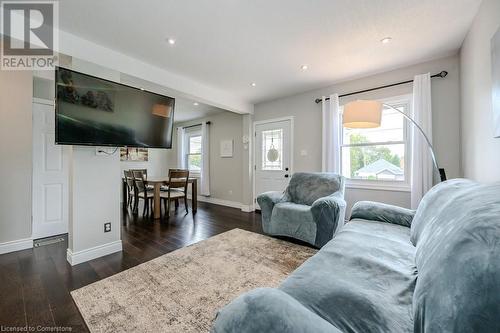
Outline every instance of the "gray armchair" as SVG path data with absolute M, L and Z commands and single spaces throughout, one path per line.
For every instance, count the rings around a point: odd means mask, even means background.
M 343 176 L 331 173 L 294 173 L 285 192 L 267 192 L 258 196 L 257 200 L 261 209 L 263 231 L 267 234 L 277 236 L 286 236 L 301 240 L 319 248 L 326 244 L 344 224 L 346 205 L 344 198 L 345 181 Z

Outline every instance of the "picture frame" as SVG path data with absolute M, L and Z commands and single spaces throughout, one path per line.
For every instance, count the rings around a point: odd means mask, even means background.
M 221 140 L 220 145 L 220 157 L 224 158 L 228 158 L 233 157 L 233 146 L 234 148 L 233 140 Z
M 120 150 L 120 161 L 137 162 L 147 162 L 149 158 L 149 153 L 148 148 L 133 148 L 121 147 Z

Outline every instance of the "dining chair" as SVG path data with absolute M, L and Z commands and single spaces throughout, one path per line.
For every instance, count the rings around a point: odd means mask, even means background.
M 160 187 L 160 191 L 165 192 L 169 191 L 168 190 L 169 186 L 165 184 Z M 169 175 L 171 171 L 182 171 L 186 169 L 173 168 L 170 168 L 168 173 Z M 175 203 L 175 208 L 177 209 L 179 205 L 179 198 L 174 198 L 176 199 L 173 199 Z M 175 191 L 179 191 L 179 189 L 174 188 L 173 190 Z
M 146 181 L 147 179 L 148 173 L 147 169 L 131 169 L 128 171 L 135 172 L 141 172 L 143 175 L 143 177 Z
M 161 185 L 160 190 L 160 191 L 167 192 L 168 190 L 168 186 L 166 183 L 165 185 Z M 168 174 L 170 174 L 171 171 L 175 171 L 184 170 L 186 169 L 173 168 L 171 168 L 168 170 Z M 178 202 L 177 200 L 176 204 L 177 202 Z M 176 205 L 177 208 L 177 204 Z
M 126 207 L 130 206 L 132 208 L 132 204 L 136 198 L 137 197 L 135 197 L 137 193 L 133 175 L 132 171 L 128 170 L 124 170 L 124 174 L 126 185 L 127 194 L 127 198 Z
M 137 211 L 138 207 L 138 203 L 141 198 L 144 202 L 143 215 L 147 213 L 149 214 L 150 209 L 153 205 L 154 193 L 149 189 L 148 189 L 146 180 L 144 177 L 144 173 L 140 170 L 133 170 L 132 172 L 137 192 L 135 205 L 134 207 L 134 211 Z M 152 207 L 151 210 L 152 212 Z
M 169 172 L 169 182 L 168 191 L 159 193 L 162 201 L 163 201 L 166 211 L 167 218 L 169 216 L 170 210 L 170 201 L 177 201 L 183 198 L 186 212 L 188 214 L 187 194 L 189 175 L 189 170 L 171 169 Z
M 129 171 L 135 172 L 133 171 L 141 172 L 143 175 L 144 180 L 146 180 L 147 182 L 148 176 L 148 170 L 146 169 L 132 169 Z M 154 188 L 154 186 L 145 184 L 148 190 L 153 190 Z

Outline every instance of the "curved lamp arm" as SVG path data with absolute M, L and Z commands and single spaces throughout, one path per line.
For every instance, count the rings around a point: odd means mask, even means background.
M 390 105 L 383 103 L 383 106 L 395 111 L 401 114 L 417 128 L 420 132 L 426 141 L 428 145 L 432 160 L 434 165 L 440 176 L 441 181 L 445 181 L 446 180 L 446 176 L 444 172 L 444 170 L 441 170 L 438 165 L 433 146 L 431 142 L 425 133 L 421 126 L 405 113 L 401 111 Z

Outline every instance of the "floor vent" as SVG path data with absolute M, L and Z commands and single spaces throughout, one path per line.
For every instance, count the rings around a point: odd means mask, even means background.
M 34 240 L 33 246 L 36 248 L 37 247 L 53 244 L 66 241 L 65 240 L 65 237 L 61 236 L 52 236 L 54 237 L 50 237 L 41 239 Z

